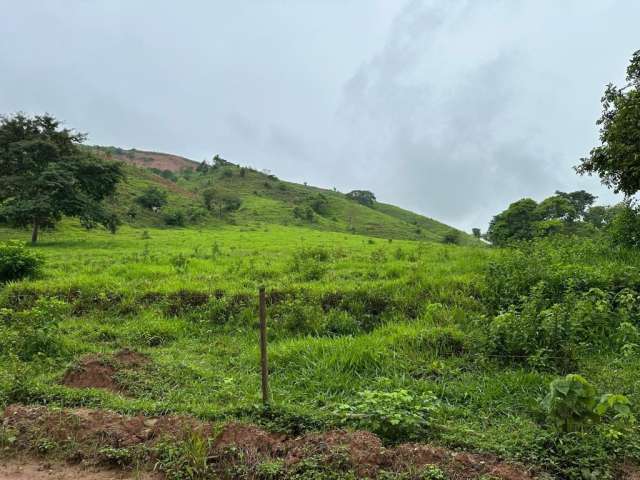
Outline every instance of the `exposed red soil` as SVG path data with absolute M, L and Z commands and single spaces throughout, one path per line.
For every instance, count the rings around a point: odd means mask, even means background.
M 102 469 L 77 465 L 72 465 L 65 463 L 53 463 L 32 458 L 11 458 L 13 459 L 0 460 L 0 480 L 135 480 L 144 480 L 161 479 L 160 475 L 147 472 L 129 472 L 120 470 Z
M 301 461 L 311 456 L 324 459 L 323 463 L 333 466 L 338 458 L 342 468 L 351 468 L 361 477 L 375 478 L 380 470 L 402 472 L 432 464 L 440 467 L 454 480 L 471 480 L 486 475 L 505 480 L 530 480 L 536 478 L 526 467 L 502 461 L 495 456 L 453 452 L 444 448 L 421 444 L 406 444 L 393 448 L 385 448 L 379 438 L 372 433 L 361 431 L 352 432 L 337 430 L 288 438 L 283 435 L 270 433 L 252 425 L 230 423 L 211 441 L 210 460 L 222 462 L 244 462 L 252 466 L 269 459 L 283 459 L 287 468 L 294 468 Z M 2 418 L 3 426 L 15 432 L 17 450 L 26 452 L 33 448 L 39 439 L 47 438 L 61 445 L 70 444 L 74 446 L 74 461 L 91 461 L 98 447 L 126 448 L 137 446 L 154 446 L 159 440 L 180 441 L 195 435 L 212 438 L 212 425 L 186 416 L 163 416 L 159 417 L 127 416 L 104 410 L 76 409 L 54 409 L 13 405 L 6 408 Z
M 112 159 L 148 168 L 156 168 L 160 170 L 169 170 L 173 172 L 178 172 L 185 168 L 196 168 L 198 163 L 184 157 L 176 155 L 156 152 L 152 152 L 139 150 L 129 151 L 128 154 L 122 154 L 112 153 Z
M 61 383 L 66 386 L 74 388 L 99 388 L 109 390 L 118 393 L 125 393 L 125 389 L 117 383 L 116 376 L 119 368 L 137 368 L 150 363 L 150 359 L 144 355 L 127 349 L 123 349 L 115 354 L 111 357 L 107 357 L 99 355 L 89 355 L 80 359 L 78 363 L 67 370 L 64 375 Z
M 62 380 L 62 384 L 69 387 L 78 388 L 101 388 L 117 392 L 121 391 L 114 379 L 117 370 L 100 356 L 86 356 L 76 365 L 67 370 Z

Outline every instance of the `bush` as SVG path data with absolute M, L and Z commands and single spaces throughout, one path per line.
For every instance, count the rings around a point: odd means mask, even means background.
M 170 211 L 164 212 L 163 219 L 166 225 L 173 226 L 177 226 L 181 227 L 185 225 L 186 218 L 185 213 L 179 209 L 175 209 Z
M 394 442 L 419 438 L 426 433 L 431 424 L 432 416 L 438 409 L 436 398 L 431 394 L 415 395 L 406 390 L 398 390 L 393 392 L 365 391 L 360 393 L 358 400 L 351 404 L 343 404 L 339 406 L 336 412 L 342 423 L 374 432 L 387 441 Z
M 155 210 L 160 208 L 167 204 L 167 196 L 166 192 L 154 186 L 148 188 L 140 195 L 136 198 L 136 202 L 143 207 L 148 209 Z
M 66 303 L 56 299 L 40 298 L 31 309 L 18 312 L 8 309 L 0 309 L 0 352 L 15 355 L 21 360 L 29 361 L 39 356 L 48 357 L 53 357 L 64 353 L 57 332 L 58 324 L 69 307 Z
M 27 277 L 31 277 L 38 274 L 43 264 L 43 260 L 41 256 L 27 247 L 23 242 L 14 241 L 0 243 L 0 283 L 18 280 Z
M 443 243 L 448 244 L 456 244 L 456 245 L 460 243 L 460 237 L 459 232 L 455 231 L 451 231 L 446 233 L 443 237 Z
M 597 423 L 606 418 L 607 414 L 613 414 L 612 419 L 620 424 L 631 423 L 635 420 L 630 408 L 630 401 L 623 395 L 605 394 L 598 397 L 594 386 L 581 376 L 576 374 L 570 374 L 565 377 L 554 380 L 550 385 L 549 392 L 543 401 L 543 405 L 552 424 L 560 431 L 565 433 L 582 430 L 588 426 Z

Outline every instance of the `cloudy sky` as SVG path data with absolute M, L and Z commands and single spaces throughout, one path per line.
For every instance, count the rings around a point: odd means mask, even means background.
M 596 179 L 578 178 L 571 168 L 596 144 L 600 97 L 607 82 L 621 83 L 630 54 L 640 47 L 640 2 L 629 0 L 240 0 L 229 1 L 87 0 L 0 0 L 0 112 L 52 113 L 73 127 L 89 133 L 89 143 L 171 152 L 197 160 L 210 159 L 216 152 L 236 163 L 269 169 L 282 178 L 343 190 L 370 189 L 383 201 L 403 206 L 467 230 L 476 225 L 485 229 L 491 216 L 516 199 L 529 196 L 539 200 L 559 189 L 589 188 L 606 203 L 616 200 Z

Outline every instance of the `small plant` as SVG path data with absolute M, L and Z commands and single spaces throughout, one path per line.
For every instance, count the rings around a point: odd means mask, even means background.
M 182 253 L 180 253 L 171 257 L 170 262 L 174 269 L 179 273 L 185 273 L 188 269 L 190 259 Z
M 169 480 L 198 480 L 208 478 L 211 470 L 208 460 L 209 443 L 207 438 L 193 431 L 184 441 L 160 443 L 157 447 L 158 459 L 154 469 L 162 471 Z
M 148 230 L 145 229 L 142 233 L 141 235 L 141 239 L 145 240 L 149 240 L 151 237 L 148 231 Z
M 447 476 L 438 466 L 430 464 L 426 466 L 420 474 L 419 477 L 420 480 L 448 480 Z
M 409 439 L 416 439 L 423 435 L 431 425 L 432 416 L 438 410 L 437 399 L 431 394 L 415 395 L 404 389 L 390 392 L 368 391 L 361 392 L 357 401 L 351 404 L 342 404 L 337 408 L 336 413 L 343 423 L 371 431 L 392 442 Z
M 278 480 L 284 477 L 284 462 L 281 460 L 271 460 L 258 464 L 256 471 L 258 479 L 263 480 Z
M 558 430 L 565 433 L 582 430 L 588 426 L 599 422 L 609 414 L 613 414 L 613 420 L 621 424 L 630 423 L 635 420 L 630 407 L 630 401 L 623 395 L 605 394 L 598 397 L 594 386 L 581 376 L 576 374 L 569 374 L 565 377 L 557 379 L 551 382 L 549 392 L 543 401 L 543 405 L 547 412 L 549 419 Z
M 27 247 L 24 243 L 16 241 L 0 242 L 0 283 L 18 280 L 38 274 L 43 264 L 43 258 L 38 254 Z

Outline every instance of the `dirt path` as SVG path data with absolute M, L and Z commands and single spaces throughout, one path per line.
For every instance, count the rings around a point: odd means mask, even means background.
M 22 458 L 20 459 L 0 459 L 0 480 L 160 480 L 160 476 L 151 474 L 146 472 L 125 472 L 118 470 L 99 470 L 81 467 L 81 466 L 58 463 L 51 463 L 44 460 L 40 460 L 31 458 Z

